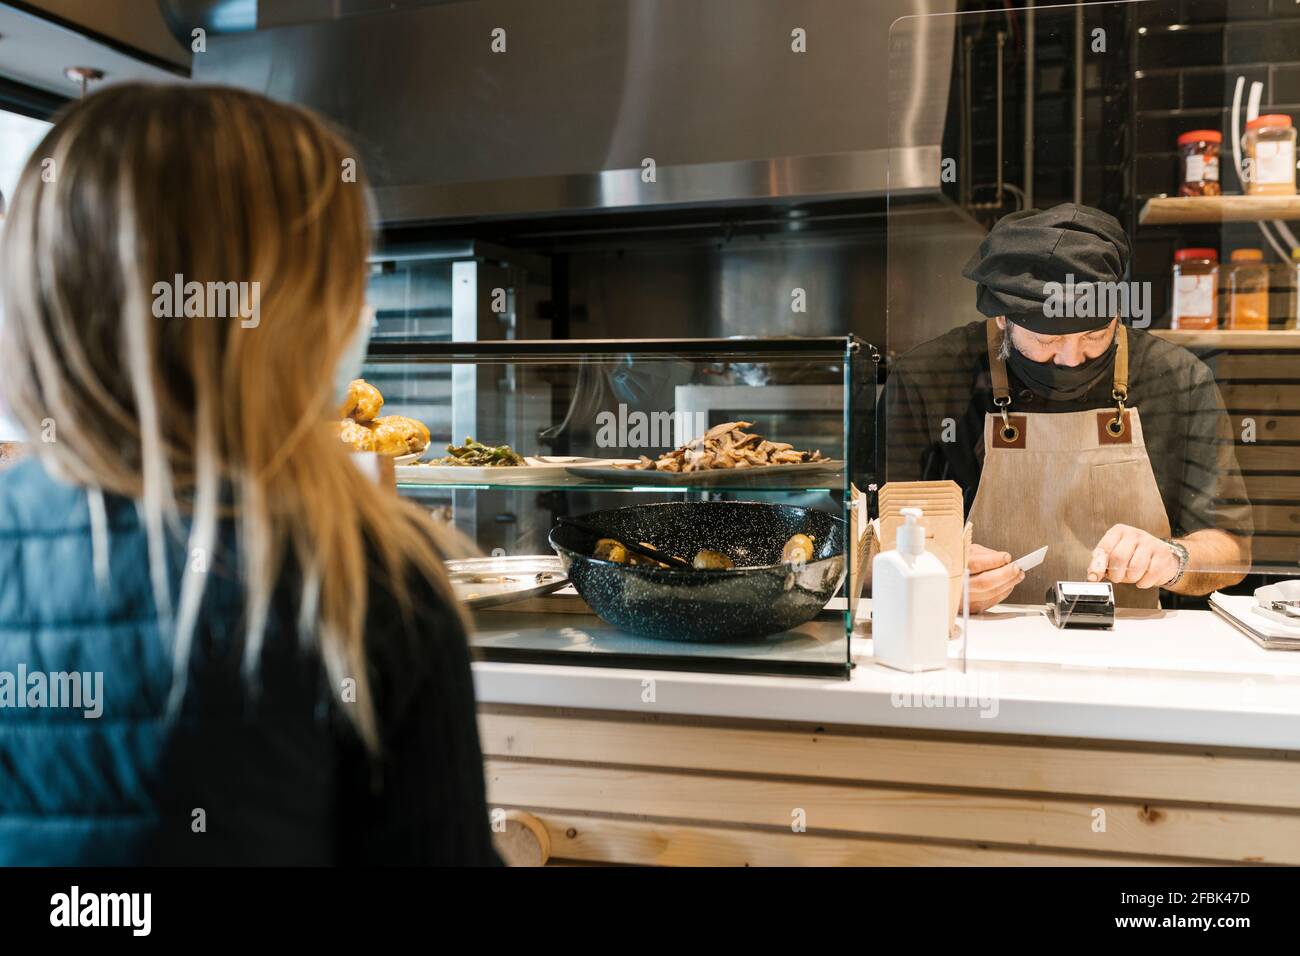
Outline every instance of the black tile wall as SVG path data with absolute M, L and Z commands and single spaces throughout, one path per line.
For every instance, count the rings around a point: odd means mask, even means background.
M 1148 196 L 1171 192 L 1176 186 L 1180 172 L 1180 157 L 1176 154 L 1153 154 L 1149 155 L 1139 155 L 1136 161 L 1136 175 L 1135 190 L 1139 195 Z
M 1253 81 L 1263 82 L 1267 88 L 1270 73 L 1266 67 L 1185 70 L 1182 74 L 1181 108 L 1218 108 L 1230 103 L 1238 76 L 1245 76 L 1247 94 Z
M 1218 25 L 1234 21 L 1267 18 L 1271 16 L 1300 16 L 1300 9 L 1293 0 L 1144 0 L 1136 5 L 1137 25 L 1150 28 L 1174 25 Z
M 1274 66 L 1271 71 L 1272 93 L 1270 99 L 1276 104 L 1300 104 L 1300 64 L 1287 66 Z
M 1145 69 L 1216 65 L 1224 63 L 1224 50 L 1225 38 L 1223 29 L 1203 28 L 1172 30 L 1154 28 L 1139 37 L 1138 48 L 1138 59 Z M 1243 36 L 1241 43 L 1245 43 L 1248 38 Z
M 1183 23 L 1222 23 L 1233 20 L 1264 18 L 1270 16 L 1270 0 L 1182 0 L 1181 9 Z
M 1178 3 L 1174 2 L 1144 2 L 1135 4 L 1135 19 L 1138 27 L 1147 27 L 1158 26 L 1180 21 L 1182 15 Z
M 1176 71 L 1157 75 L 1145 74 L 1135 80 L 1137 110 L 1163 109 L 1176 108 L 1180 101 L 1180 76 Z
M 1226 26 L 1225 61 L 1232 64 L 1289 61 L 1300 58 L 1300 20 L 1273 20 L 1269 22 L 1253 23 L 1234 23 Z
M 1203 110 L 1181 111 L 1174 114 L 1158 113 L 1139 113 L 1137 120 L 1136 142 L 1139 155 L 1150 153 L 1169 153 L 1178 151 L 1177 137 L 1187 131 L 1199 129 L 1224 130 L 1228 125 L 1230 114 L 1227 110 Z

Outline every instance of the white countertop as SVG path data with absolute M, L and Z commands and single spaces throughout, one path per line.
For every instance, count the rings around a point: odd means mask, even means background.
M 1209 611 L 1122 612 L 1113 631 L 1057 630 L 1038 609 L 1007 606 L 971 619 L 966 668 L 962 673 L 961 639 L 951 642 L 949 669 L 913 675 L 891 670 L 873 661 L 869 631 L 862 623 L 853 639 L 854 670 L 850 679 L 725 675 L 603 667 L 477 662 L 473 666 L 479 702 L 699 716 L 1151 742 L 1300 750 L 1300 651 L 1266 651 Z

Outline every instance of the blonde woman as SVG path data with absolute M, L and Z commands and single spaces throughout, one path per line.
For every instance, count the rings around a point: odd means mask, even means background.
M 5 317 L 0 339 L 0 390 L 34 455 L 0 472 L 0 864 L 261 863 L 493 863 L 466 642 L 427 515 L 371 484 L 330 431 L 335 375 L 360 336 L 369 230 L 366 198 L 348 146 L 310 114 L 242 91 L 203 87 L 120 85 L 71 105 L 37 148 L 12 198 L 0 253 Z M 181 309 L 162 293 L 179 278 L 219 289 L 199 308 Z

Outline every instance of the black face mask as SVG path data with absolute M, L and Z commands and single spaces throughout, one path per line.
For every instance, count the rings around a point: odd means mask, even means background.
M 1117 341 L 1113 340 L 1109 349 L 1100 356 L 1073 367 L 1060 366 L 1050 362 L 1036 362 L 1027 357 L 1012 343 L 1007 363 L 1018 379 L 1043 398 L 1065 401 L 1078 399 L 1089 393 L 1097 383 L 1112 376 L 1117 349 Z

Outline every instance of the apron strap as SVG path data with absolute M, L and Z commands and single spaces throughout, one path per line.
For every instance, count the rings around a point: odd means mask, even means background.
M 1000 330 L 994 317 L 986 321 L 986 340 L 995 406 L 999 409 L 1003 420 L 1002 435 L 1007 442 L 1014 442 L 1018 437 L 1019 431 L 1010 421 L 1008 411 L 1011 401 L 1011 394 L 1005 360 L 999 354 L 1004 332 Z M 1121 323 L 1117 323 L 1116 334 L 1116 355 L 1113 372 L 1112 397 L 1116 403 L 1116 417 L 1107 423 L 1107 431 L 1115 438 L 1122 437 L 1126 430 L 1125 409 L 1128 393 L 1129 355 L 1128 351 L 1127 328 Z
M 1112 396 L 1116 403 L 1116 416 L 1105 425 L 1107 432 L 1112 438 L 1122 438 L 1126 432 L 1127 424 L 1125 413 L 1125 405 L 1128 395 L 1128 353 L 1127 328 L 1121 323 L 1117 323 L 1116 337 L 1117 343 L 1113 380 Z
M 1128 353 L 1127 330 L 1122 323 L 1117 325 L 1116 335 L 1117 343 L 1117 350 L 1113 378 L 1113 387 L 1116 392 L 1126 398 L 1128 389 Z
M 995 318 L 989 318 L 986 323 L 986 338 L 995 404 L 1009 404 L 1011 395 L 1005 361 L 1000 356 L 1000 349 L 1003 332 L 999 328 Z M 1001 402 L 996 400 L 1006 400 Z
M 1004 442 L 1014 445 L 1020 437 L 1019 428 L 1011 422 L 1008 411 L 1011 401 L 1011 394 L 1005 361 L 1000 355 L 1000 348 L 1004 332 L 1000 330 L 995 318 L 989 318 L 986 323 L 986 339 L 995 405 L 999 410 L 1002 418 L 1001 436 Z

